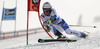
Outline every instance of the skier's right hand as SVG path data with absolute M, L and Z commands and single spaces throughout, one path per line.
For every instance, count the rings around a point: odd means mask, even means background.
M 46 32 L 50 32 L 49 22 L 48 21 L 44 21 L 43 24 L 44 27 Z
M 49 24 L 49 22 L 48 21 L 44 21 L 43 24 L 43 26 L 48 26 Z

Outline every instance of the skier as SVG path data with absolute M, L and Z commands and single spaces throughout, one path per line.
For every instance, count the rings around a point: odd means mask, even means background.
M 43 13 L 41 15 L 40 19 L 42 20 L 44 28 L 46 29 L 44 30 L 48 32 L 52 31 L 54 34 L 54 35 L 58 37 L 57 39 L 61 39 L 66 37 L 64 36 L 63 35 L 60 31 L 60 29 L 62 29 L 68 34 L 78 36 L 76 37 L 86 38 L 88 36 L 83 32 L 78 31 L 74 30 L 71 30 L 67 23 L 63 20 L 65 19 L 60 18 L 57 14 L 55 10 L 56 9 L 53 9 L 49 2 L 46 2 L 44 3 L 42 9 L 43 7 Z M 57 28 L 56 25 L 60 26 L 62 28 Z

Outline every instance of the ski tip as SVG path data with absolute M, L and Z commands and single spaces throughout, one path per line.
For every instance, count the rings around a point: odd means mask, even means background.
M 39 42 L 43 39 L 38 39 L 38 43 Z
M 40 43 L 44 42 L 44 40 L 40 39 L 38 39 L 39 44 Z

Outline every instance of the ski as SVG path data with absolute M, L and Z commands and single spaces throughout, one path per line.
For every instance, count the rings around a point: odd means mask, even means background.
M 39 39 L 38 41 L 39 43 L 50 42 L 76 42 L 78 40 L 74 40 L 66 39 Z

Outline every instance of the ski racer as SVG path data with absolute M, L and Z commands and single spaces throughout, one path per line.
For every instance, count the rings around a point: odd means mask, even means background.
M 44 3 L 42 9 L 43 7 L 43 13 L 41 15 L 40 19 L 42 20 L 43 24 L 44 27 L 46 32 L 50 32 L 50 31 L 54 33 L 54 35 L 58 37 L 57 39 L 65 38 L 63 35 L 60 31 L 62 29 L 68 34 L 78 36 L 76 37 L 86 38 L 88 36 L 83 32 L 78 31 L 74 30 L 71 30 L 67 23 L 66 24 L 65 20 L 59 17 L 56 12 L 55 9 L 53 9 L 49 2 L 46 2 Z M 57 25 L 58 25 L 58 26 L 57 27 Z M 60 28 L 57 28 L 58 27 Z

